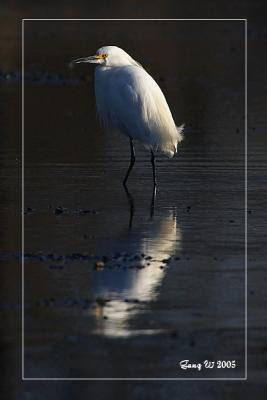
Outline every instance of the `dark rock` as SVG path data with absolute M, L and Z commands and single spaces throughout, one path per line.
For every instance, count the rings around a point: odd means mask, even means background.
M 54 214 L 59 215 L 63 213 L 63 208 L 62 207 L 58 207 L 54 210 Z
M 162 262 L 163 263 L 167 264 L 171 262 L 171 258 L 167 258 L 169 259 L 163 259 Z
M 108 300 L 107 300 L 103 298 L 97 298 L 96 301 L 96 303 L 103 307 L 104 306 L 105 306 Z

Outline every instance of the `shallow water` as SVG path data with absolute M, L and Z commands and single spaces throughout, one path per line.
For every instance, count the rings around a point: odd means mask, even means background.
M 26 312 L 25 327 L 26 349 L 26 369 L 30 375 L 63 376 L 95 376 L 177 376 L 177 361 L 188 357 L 200 360 L 216 355 L 220 360 L 234 355 L 242 367 L 244 312 L 244 216 L 239 167 L 227 173 L 216 163 L 215 172 L 210 169 L 194 178 L 190 166 L 178 158 L 158 165 L 160 183 L 153 214 L 151 218 L 151 172 L 147 166 L 147 174 L 137 181 L 135 177 L 143 171 L 137 169 L 130 183 L 134 210 L 119 182 L 124 163 L 109 159 L 112 169 L 108 169 L 107 176 L 101 172 L 105 167 L 101 162 L 78 166 L 43 165 L 26 168 L 25 204 L 33 210 L 25 214 L 25 296 Z M 111 173 L 115 176 L 115 183 L 108 187 Z M 63 213 L 54 214 L 58 206 L 63 207 Z M 213 181 L 212 190 L 207 191 L 205 184 L 210 186 Z M 71 360 L 71 369 L 67 363 L 68 356 Z M 168 176 L 168 191 L 165 182 Z M 186 186 L 191 188 L 189 194 Z
M 140 145 L 136 145 L 137 161 L 129 181 L 129 197 L 121 185 L 129 160 L 128 139 L 102 132 L 96 119 L 93 93 L 92 68 L 85 71 L 89 78 L 69 81 L 86 70 L 66 71 L 65 66 L 71 51 L 65 46 L 59 59 L 45 58 L 36 46 L 47 36 L 39 31 L 39 43 L 32 32 L 27 35 L 26 60 L 27 79 L 25 88 L 25 377 L 166 377 L 244 377 L 245 301 L 245 168 L 243 56 L 241 29 L 237 28 L 234 44 L 229 45 L 227 38 L 235 36 L 232 27 L 215 29 L 214 38 L 207 44 L 205 38 L 209 31 L 206 27 L 202 40 L 196 41 L 198 30 L 186 37 L 192 51 L 189 57 L 184 44 L 184 26 L 172 37 L 185 57 L 178 70 L 164 64 L 158 54 L 166 44 L 162 38 L 157 52 L 153 49 L 150 59 L 143 53 L 153 75 L 163 88 L 177 123 L 186 122 L 185 138 L 175 158 L 170 160 L 158 156 L 157 167 L 159 187 L 153 203 L 152 174 L 148 153 Z M 2 176 L 13 179 L 6 186 L 2 208 L 13 215 L 16 205 L 10 198 L 10 185 L 18 181 L 15 172 L 21 165 L 19 155 L 10 142 L 7 150 L 1 154 Z M 185 358 L 197 363 L 206 360 L 236 360 L 237 369 L 180 370 L 178 363 Z M 3 82 L 3 90 L 13 106 L 19 78 L 15 75 Z M 22 257 L 18 249 L 9 245 L 1 256 L 7 264 Z M 256 174 L 261 167 L 261 148 L 255 146 Z M 63 30 L 50 49 L 52 55 L 63 40 Z M 199 59 L 200 51 L 208 51 L 210 59 Z M 73 56 L 82 56 L 83 43 Z M 17 304 L 3 303 L 7 310 Z M 260 178 L 255 175 L 254 185 L 258 186 Z M 82 34 L 82 29 L 74 32 Z
M 239 367 L 233 370 L 202 370 L 201 376 L 242 377 L 244 372 L 244 137 L 242 115 L 233 116 L 233 122 L 217 123 L 215 114 L 197 130 L 189 125 L 177 157 L 171 160 L 159 157 L 157 163 L 159 186 L 152 211 L 152 174 L 148 153 L 137 144 L 137 162 L 129 181 L 130 198 L 125 192 L 121 183 L 129 161 L 128 141 L 124 138 L 103 133 L 98 125 L 92 108 L 88 107 L 89 88 L 84 85 L 76 88 L 41 87 L 26 87 L 25 133 L 25 376 L 36 377 L 185 377 L 199 376 L 198 370 L 184 371 L 178 367 L 179 360 L 188 359 L 194 361 L 235 359 Z M 221 112 L 232 106 L 227 93 Z M 39 110 L 31 108 L 38 92 Z M 61 101 L 60 108 L 53 106 Z M 55 102 L 50 107 L 51 97 Z

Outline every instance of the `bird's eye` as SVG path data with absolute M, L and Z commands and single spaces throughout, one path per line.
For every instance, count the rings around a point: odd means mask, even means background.
M 101 54 L 97 53 L 96 56 L 97 59 L 100 59 L 105 60 L 107 58 L 108 54 L 106 53 L 99 53 Z

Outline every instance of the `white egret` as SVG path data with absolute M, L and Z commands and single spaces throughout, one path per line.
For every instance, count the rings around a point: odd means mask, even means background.
M 177 145 L 182 139 L 183 125 L 177 127 L 174 121 L 170 110 L 166 100 L 160 88 L 153 78 L 148 74 L 142 66 L 123 50 L 115 46 L 106 46 L 98 49 L 95 55 L 74 60 L 73 63 L 93 63 L 98 65 L 95 71 L 95 88 L 97 112 L 104 127 L 110 129 L 118 131 L 128 136 L 130 141 L 131 157 L 130 164 L 124 179 L 123 183 L 125 187 L 129 176 L 135 162 L 135 153 L 133 141 L 138 139 L 151 153 L 151 160 L 153 172 L 153 178 L 154 188 L 156 184 L 155 159 L 155 152 L 160 151 L 172 158 L 177 151 Z

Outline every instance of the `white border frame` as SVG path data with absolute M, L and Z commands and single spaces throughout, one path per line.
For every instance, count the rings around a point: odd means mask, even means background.
M 176 381 L 181 380 L 185 381 L 196 380 L 203 380 L 210 381 L 214 380 L 235 381 L 245 381 L 248 379 L 247 368 L 248 370 L 247 361 L 248 334 L 247 321 L 247 265 L 248 265 L 247 260 L 247 19 L 163 19 L 139 19 L 135 18 L 115 19 L 106 19 L 102 18 L 88 19 L 69 19 L 29 18 L 21 19 L 22 57 L 22 113 L 21 117 L 22 129 L 22 144 L 21 148 L 22 152 L 21 156 L 22 162 L 22 208 L 21 212 L 22 216 L 22 333 L 21 337 L 22 343 L 22 353 L 21 351 L 22 361 L 21 369 L 22 377 L 22 381 L 95 381 L 100 381 L 104 380 L 109 381 L 133 381 L 137 380 L 142 381 L 158 380 L 167 381 Z M 24 324 L 25 313 L 24 310 L 25 297 L 24 286 L 24 207 L 25 209 L 24 200 L 24 21 L 82 21 L 164 21 L 244 21 L 245 48 L 245 52 L 244 56 L 245 64 L 244 78 L 245 84 L 245 105 L 244 103 L 245 115 L 244 127 L 245 133 L 245 183 L 244 187 L 245 191 L 245 271 L 245 361 L 245 377 L 229 378 L 220 377 L 208 378 L 183 378 L 179 377 L 175 378 L 60 378 L 33 378 L 25 377 L 25 370 L 24 355 L 25 351 L 24 347 L 25 343 Z

